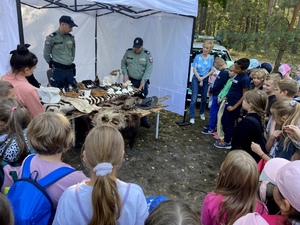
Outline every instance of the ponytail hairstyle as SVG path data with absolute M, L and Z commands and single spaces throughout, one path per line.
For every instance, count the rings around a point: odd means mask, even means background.
M 2 159 L 5 155 L 5 153 L 15 137 L 18 144 L 19 149 L 18 154 L 18 158 L 17 163 L 21 163 L 28 154 L 29 149 L 28 148 L 24 136 L 23 130 L 27 128 L 31 118 L 29 113 L 27 109 L 22 106 L 15 98 L 4 98 L 0 100 L 0 135 L 6 135 L 6 138 L 0 142 L 0 145 L 4 144 L 8 140 L 9 140 L 2 154 Z
M 10 61 L 11 69 L 12 67 L 12 72 L 15 73 L 22 72 L 26 67 L 31 68 L 37 65 L 38 60 L 35 54 L 34 54 L 28 50 L 28 49 L 30 45 L 28 44 L 24 44 L 26 45 L 19 44 L 21 45 L 18 45 L 16 50 L 11 51 L 10 54 L 12 54 Z
M 294 100 L 284 99 L 286 100 L 279 100 L 275 101 L 270 110 L 273 117 L 281 120 L 281 118 L 285 116 L 287 117 L 283 122 L 282 126 L 291 125 L 299 126 L 300 105 L 299 103 Z M 287 133 L 283 132 L 282 135 L 284 139 L 284 149 L 286 150 L 288 149 L 288 145 L 292 142 L 295 146 L 297 146 L 298 140 L 293 136 Z
M 221 166 L 216 186 L 214 192 L 218 195 L 224 196 L 224 199 L 219 206 L 216 220 L 220 221 L 220 224 L 224 224 L 231 225 L 239 218 L 247 214 L 248 213 L 255 212 L 256 208 L 256 201 L 259 179 L 259 173 L 256 162 L 250 154 L 243 150 L 234 150 L 229 152 Z
M 265 111 L 267 106 L 268 98 L 267 94 L 264 91 L 260 90 L 254 90 L 254 89 L 246 92 L 244 96 L 245 100 L 250 104 L 251 104 L 252 109 L 258 114 L 260 115 L 261 119 L 261 123 L 263 127 L 263 128 L 265 132 L 265 124 L 266 126 L 265 119 Z
M 115 178 L 109 174 L 115 174 L 120 167 L 122 162 L 124 151 L 124 140 L 120 132 L 115 128 L 109 125 L 98 125 L 92 129 L 86 138 L 84 146 L 84 165 L 91 171 L 96 172 L 97 179 L 93 187 L 92 196 L 93 215 L 91 220 L 87 225 L 117 225 L 117 220 L 121 214 L 122 207 L 121 200 Z M 104 165 L 110 165 L 110 171 L 106 171 L 100 175 L 98 168 Z

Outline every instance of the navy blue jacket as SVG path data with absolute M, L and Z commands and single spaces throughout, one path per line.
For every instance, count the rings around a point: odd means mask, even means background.
M 223 69 L 218 75 L 215 81 L 214 82 L 213 87 L 211 87 L 209 92 L 214 96 L 218 96 L 221 91 L 225 85 L 229 78 L 229 73 L 228 69 Z

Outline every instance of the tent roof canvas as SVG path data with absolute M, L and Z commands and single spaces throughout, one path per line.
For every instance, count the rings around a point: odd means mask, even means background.
M 126 15 L 136 17 L 141 16 L 146 16 L 150 14 L 162 11 L 162 12 L 171 13 L 187 16 L 197 16 L 198 2 L 197 0 L 178 0 L 174 1 L 166 0 L 138 0 L 140 1 L 132 0 L 21 0 L 22 4 L 24 4 L 38 9 L 47 8 L 66 8 L 75 12 L 90 12 L 96 10 L 98 15 L 105 15 L 108 13 L 118 12 Z

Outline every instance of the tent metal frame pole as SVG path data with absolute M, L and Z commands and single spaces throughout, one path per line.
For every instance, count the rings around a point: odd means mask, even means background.
M 96 79 L 97 69 L 97 60 L 98 62 L 97 57 L 97 21 L 98 15 L 97 17 L 97 13 L 96 11 L 95 22 L 95 77 Z
M 193 17 L 193 24 L 192 31 L 191 42 L 190 53 L 189 64 L 188 71 L 187 82 L 185 98 L 185 107 L 184 112 L 183 119 L 182 121 L 178 121 L 175 123 L 179 126 L 183 126 L 190 125 L 192 124 L 188 121 L 186 121 L 187 108 L 188 96 L 188 91 L 190 79 L 190 74 L 191 64 L 193 59 L 192 58 L 193 43 L 194 37 L 194 33 L 195 27 L 196 17 Z
M 25 44 L 24 38 L 24 34 L 23 25 L 22 19 L 21 4 L 21 0 L 16 0 L 16 7 L 18 20 L 18 24 L 19 36 L 20 44 Z

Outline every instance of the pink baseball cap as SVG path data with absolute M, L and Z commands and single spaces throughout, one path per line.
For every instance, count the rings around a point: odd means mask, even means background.
M 246 215 L 242 217 L 235 221 L 236 222 L 232 225 L 269 225 L 267 221 L 259 214 L 256 212 L 252 213 L 249 213 Z
M 283 75 L 281 76 L 285 76 L 291 69 L 291 67 L 287 64 L 282 64 L 278 69 L 278 71 Z
M 264 169 L 263 169 L 259 178 L 259 181 L 261 181 L 261 183 L 259 187 L 259 192 L 260 200 L 264 202 L 266 201 L 267 193 L 267 184 L 269 183 L 273 183 L 271 184 L 275 185 L 275 179 L 278 172 L 282 167 L 290 162 L 289 160 L 282 158 L 272 158 L 265 164 Z
M 272 158 L 266 163 L 262 172 L 259 178 L 260 181 L 267 181 L 273 184 L 275 184 L 275 180 L 276 176 L 277 175 L 279 170 L 285 165 L 289 163 L 290 163 L 290 161 L 286 159 L 282 158 Z
M 295 209 L 299 212 L 300 212 L 300 179 L 299 180 L 300 174 L 300 160 L 296 160 L 289 163 L 284 166 L 279 170 L 275 180 L 277 186 L 279 190 L 282 195 L 293 207 Z

